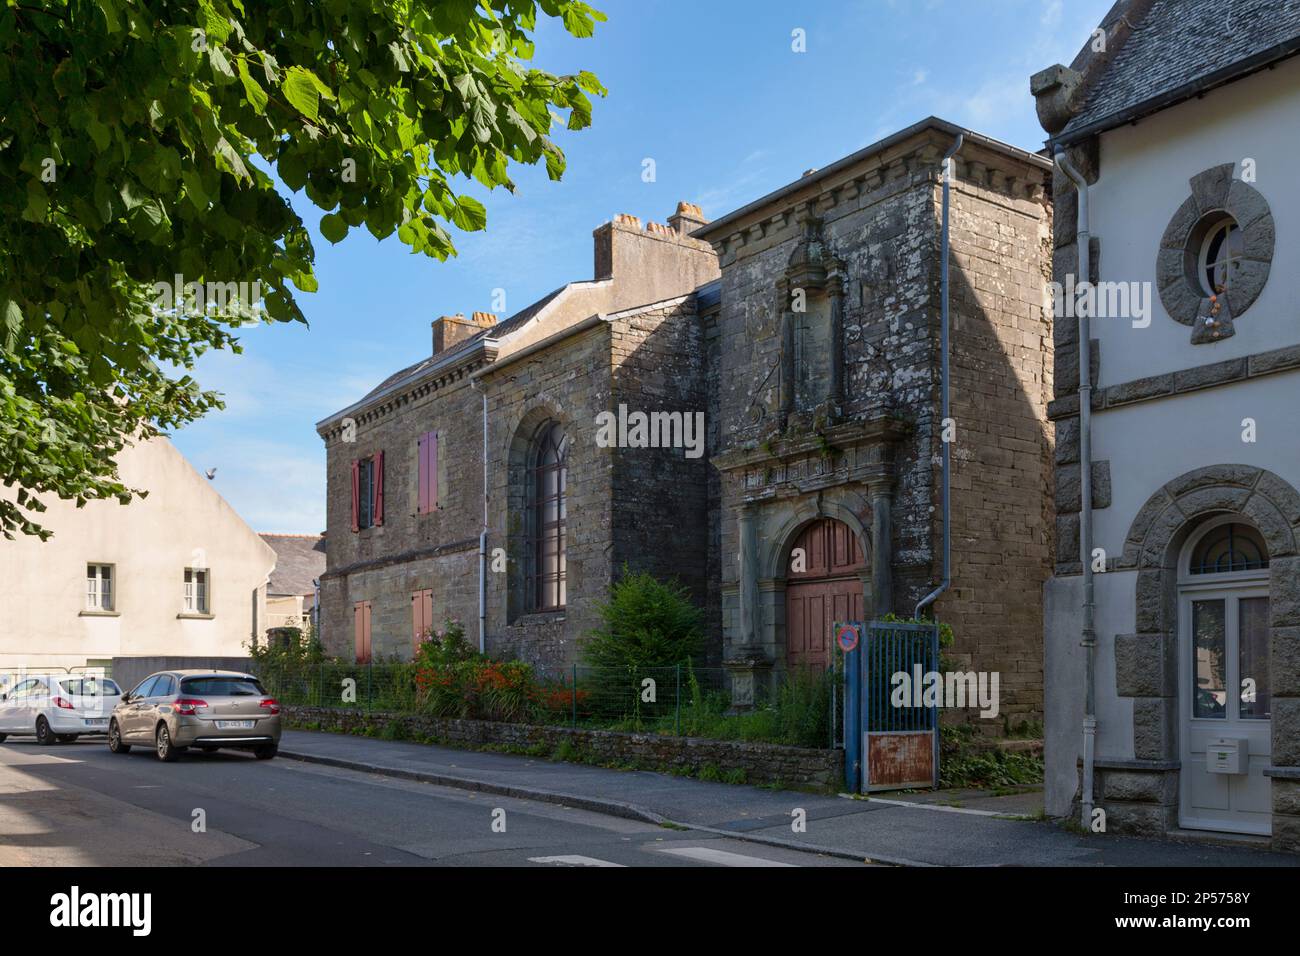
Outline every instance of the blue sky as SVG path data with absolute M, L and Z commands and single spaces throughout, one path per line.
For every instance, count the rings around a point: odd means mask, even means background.
M 388 374 L 430 353 L 430 322 L 439 315 L 491 309 L 493 289 L 505 289 L 508 315 L 565 282 L 592 276 L 591 230 L 620 211 L 663 222 L 681 198 L 699 203 L 711 220 L 932 113 L 1028 150 L 1041 147 L 1043 138 L 1028 90 L 1029 74 L 1057 62 L 1070 62 L 1113 0 L 747 0 L 592 0 L 609 18 L 592 39 L 577 41 L 552 22 L 539 26 L 537 64 L 558 74 L 589 68 L 610 90 L 595 105 L 591 129 L 555 134 L 569 160 L 564 182 L 552 184 L 541 169 L 515 168 L 516 194 L 465 187 L 489 208 L 486 232 L 455 235 L 461 256 L 443 263 L 410 254 L 393 236 L 381 243 L 360 231 L 333 247 L 315 231 L 322 213 L 300 195 L 291 200 L 314 233 L 320 290 L 299 298 L 311 327 L 259 327 L 243 331 L 244 354 L 209 354 L 198 365 L 196 378 L 225 395 L 227 407 L 172 435 L 178 447 L 198 469 L 218 468 L 214 486 L 257 531 L 312 533 L 325 529 L 324 452 L 313 424 L 356 400 Z M 805 30 L 806 52 L 792 51 L 793 30 Z M 656 181 L 642 181 L 643 160 L 655 160 Z

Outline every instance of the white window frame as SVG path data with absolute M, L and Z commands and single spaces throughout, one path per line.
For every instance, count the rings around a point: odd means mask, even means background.
M 87 566 L 87 584 L 85 609 L 94 612 L 111 612 L 115 610 L 115 590 L 116 568 L 114 564 L 90 562 Z
M 194 568 L 188 567 L 184 569 L 183 584 L 183 614 L 206 615 L 211 613 L 211 590 L 210 571 L 206 568 Z

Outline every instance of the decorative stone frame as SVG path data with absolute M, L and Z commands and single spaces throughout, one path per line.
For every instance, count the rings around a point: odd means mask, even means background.
M 1133 699 L 1134 760 L 1111 771 L 1100 769 L 1104 799 L 1112 799 L 1105 775 L 1123 770 L 1114 799 L 1125 801 L 1124 792 L 1150 795 L 1133 806 L 1118 805 L 1120 828 L 1140 829 L 1158 820 L 1167 829 L 1177 826 L 1179 748 L 1177 591 L 1179 558 L 1184 543 L 1208 516 L 1230 514 L 1251 523 L 1265 539 L 1270 555 L 1270 675 L 1273 697 L 1271 724 L 1272 767 L 1265 773 L 1273 779 L 1273 848 L 1300 852 L 1300 498 L 1300 492 L 1272 472 L 1249 465 L 1227 464 L 1203 467 L 1171 480 L 1147 500 L 1132 523 L 1116 570 L 1138 570 L 1135 591 L 1135 634 L 1115 636 L 1116 695 Z M 1150 783 L 1138 788 L 1133 782 L 1144 775 Z
M 1190 179 L 1191 195 L 1177 210 L 1163 234 L 1157 259 L 1157 283 L 1162 304 L 1171 318 L 1192 328 L 1192 344 L 1220 341 L 1235 334 L 1234 322 L 1255 302 L 1268 279 L 1275 247 L 1275 227 L 1267 201 L 1252 185 L 1232 177 L 1237 166 L 1230 163 L 1207 169 Z M 1199 279 L 1201 246 L 1210 227 L 1226 216 L 1231 216 L 1241 231 L 1244 254 L 1223 297 L 1207 297 Z

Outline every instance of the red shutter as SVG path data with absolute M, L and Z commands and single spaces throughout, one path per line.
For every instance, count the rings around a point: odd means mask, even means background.
M 370 602 L 359 602 L 354 605 L 354 644 L 357 663 L 368 663 L 371 657 L 371 637 L 370 616 L 371 606 Z
M 360 460 L 353 460 L 351 464 L 351 530 L 355 532 L 359 531 L 359 491 L 360 487 L 359 476 Z
M 427 441 L 429 472 L 429 510 L 433 511 L 439 506 L 439 493 L 437 473 L 438 461 L 438 436 L 434 431 L 427 434 Z
M 429 503 L 428 434 L 419 437 L 417 445 L 418 449 L 418 495 L 417 514 L 425 514 L 430 510 Z
M 376 453 L 374 457 L 374 523 L 381 526 L 384 521 L 384 454 L 382 450 Z
M 411 596 L 412 606 L 412 620 L 413 652 L 418 652 L 419 647 L 427 632 L 432 626 L 432 589 L 413 591 Z

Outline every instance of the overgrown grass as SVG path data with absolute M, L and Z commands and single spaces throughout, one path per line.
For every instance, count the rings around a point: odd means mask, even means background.
M 1043 757 L 1029 753 L 980 748 L 975 743 L 975 729 L 968 725 L 941 727 L 941 777 L 940 784 L 942 788 L 972 788 L 983 789 L 1014 788 L 1043 783 L 1044 766 Z

